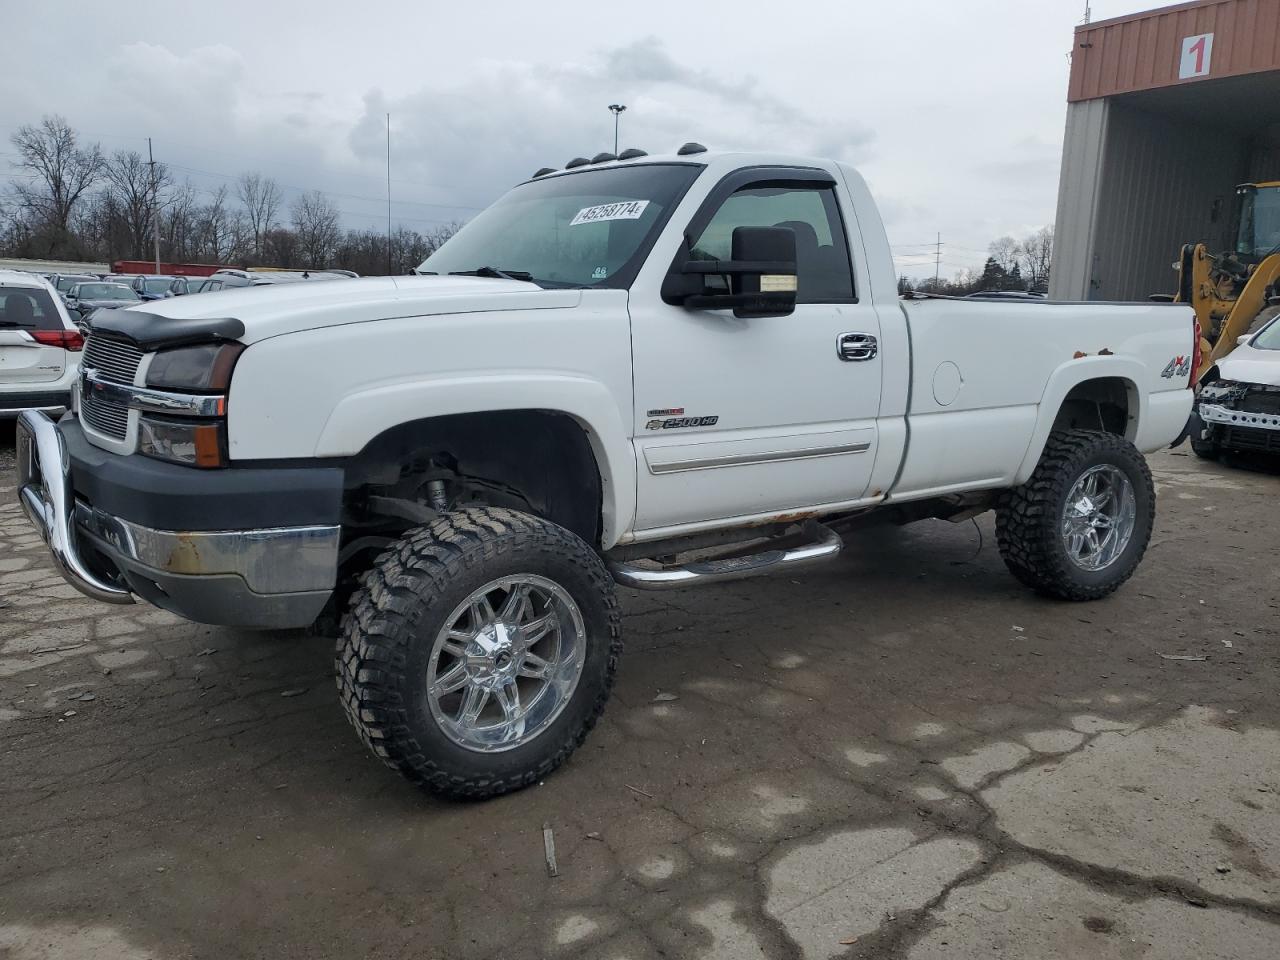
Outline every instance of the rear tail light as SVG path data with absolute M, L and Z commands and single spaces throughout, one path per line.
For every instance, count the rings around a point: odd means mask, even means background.
M 85 341 L 83 336 L 79 331 L 57 330 L 36 330 L 28 331 L 35 341 L 46 346 L 60 347 L 70 351 L 82 351 Z

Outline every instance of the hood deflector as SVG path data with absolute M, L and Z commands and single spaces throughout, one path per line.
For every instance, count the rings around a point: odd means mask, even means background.
M 91 314 L 89 325 L 91 332 L 119 336 L 132 340 L 144 351 L 148 352 L 165 347 L 185 346 L 239 339 L 245 335 L 245 326 L 240 320 L 232 318 L 172 318 L 133 309 L 117 309 Z

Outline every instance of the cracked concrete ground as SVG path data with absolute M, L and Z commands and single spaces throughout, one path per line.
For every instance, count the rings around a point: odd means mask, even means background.
M 616 695 L 600 726 L 568 764 L 539 787 L 485 804 L 445 804 L 420 794 L 366 755 L 337 709 L 326 640 L 192 626 L 148 607 L 110 608 L 80 598 L 55 576 L 13 502 L 12 430 L 0 440 L 0 958 L 412 957 L 417 958 L 958 958 L 1275 958 L 1280 952 L 1280 738 L 1276 470 L 1234 468 L 1167 453 L 1152 457 L 1161 495 L 1154 543 L 1137 576 L 1113 598 L 1091 605 L 1056 604 L 1027 594 L 1005 572 L 994 549 L 990 518 L 959 526 L 933 522 L 863 535 L 839 562 L 806 574 L 655 596 L 625 595 L 627 646 Z M 553 827 L 561 876 L 546 876 L 542 824 Z

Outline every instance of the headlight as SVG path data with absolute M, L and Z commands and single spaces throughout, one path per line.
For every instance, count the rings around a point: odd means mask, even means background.
M 139 453 L 158 459 L 203 468 L 219 468 L 227 465 L 226 427 L 223 421 L 188 419 L 173 419 L 144 416 L 139 419 Z
M 228 388 L 235 363 L 246 346 L 239 343 L 220 343 L 170 349 L 157 352 L 147 372 L 147 386 L 158 389 L 200 391 L 223 391 Z

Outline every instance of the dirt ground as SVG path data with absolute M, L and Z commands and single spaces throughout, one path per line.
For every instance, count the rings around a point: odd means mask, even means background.
M 148 607 L 105 607 L 80 598 L 55 575 L 14 502 L 11 427 L 0 429 L 0 958 L 602 958 L 1172 958 L 1266 960 L 1280 956 L 1280 591 L 1276 563 L 1278 471 L 1200 462 L 1181 451 L 1151 457 L 1161 493 L 1155 537 L 1138 575 L 1113 598 L 1086 606 L 1045 601 L 1023 591 L 1002 568 L 988 516 L 962 526 L 936 522 L 862 535 L 838 562 L 802 575 L 645 596 L 624 591 L 626 649 L 616 694 L 601 724 L 568 764 L 538 787 L 485 804 L 445 804 L 417 792 L 366 754 L 336 705 L 327 640 L 195 626 Z M 560 876 L 547 876 L 543 824 L 552 828 Z

